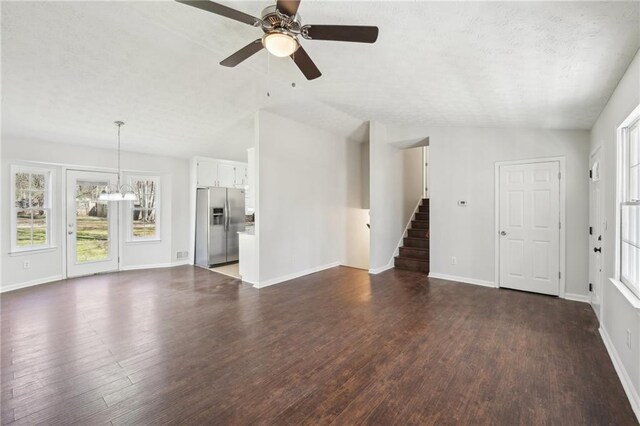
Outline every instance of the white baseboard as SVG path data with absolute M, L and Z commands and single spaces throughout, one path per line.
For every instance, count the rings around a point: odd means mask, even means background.
M 496 284 L 491 281 L 481 280 L 472 278 L 455 276 L 445 274 L 430 272 L 428 276 L 429 278 L 433 278 L 464 283 L 469 284 L 477 285 L 487 287 L 496 288 Z
M 600 326 L 599 330 L 603 341 L 617 373 L 634 412 L 640 423 L 640 397 L 631 380 L 608 334 L 604 328 Z
M 574 301 L 586 303 L 590 303 L 590 297 L 587 295 L 576 294 L 570 293 L 565 293 L 564 298 L 564 299 Z
M 62 275 L 53 276 L 42 278 L 21 283 L 14 284 L 6 286 L 2 286 L 0 289 L 0 293 L 4 293 L 24 288 L 43 284 L 64 279 Z
M 370 269 L 367 271 L 371 274 L 378 274 L 387 270 L 394 268 L 394 258 L 392 258 L 392 260 L 386 265 L 382 267 Z
M 121 266 L 119 271 L 127 271 L 147 269 L 166 268 L 191 264 L 190 259 L 173 262 L 157 264 L 149 264 L 135 265 Z
M 283 276 L 264 281 L 257 283 L 253 283 L 255 288 L 262 288 L 273 285 L 277 284 L 297 278 L 324 270 L 340 266 L 341 262 L 332 262 L 332 263 L 320 266 L 297 272 Z

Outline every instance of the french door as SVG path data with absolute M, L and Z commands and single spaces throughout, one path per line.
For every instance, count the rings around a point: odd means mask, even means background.
M 71 277 L 87 275 L 118 270 L 118 202 L 99 201 L 98 197 L 105 185 L 117 183 L 117 175 L 113 173 L 67 170 L 67 203 L 66 225 L 67 249 L 67 276 Z
M 560 241 L 560 187 L 559 162 L 546 162 L 500 166 L 499 175 L 499 275 L 499 286 L 514 289 L 553 295 L 559 295 L 560 271 L 559 249 Z

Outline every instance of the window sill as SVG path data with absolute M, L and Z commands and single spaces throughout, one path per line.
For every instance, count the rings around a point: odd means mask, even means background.
M 49 246 L 51 247 L 39 248 L 19 250 L 10 251 L 9 254 L 11 257 L 38 254 L 52 252 L 56 250 L 57 250 L 57 246 Z
M 159 238 L 155 239 L 147 239 L 133 240 L 129 240 L 125 241 L 125 244 L 135 244 L 156 243 L 160 243 L 163 241 Z
M 613 278 L 609 278 L 609 279 L 619 291 L 635 309 L 640 310 L 640 300 L 625 284 L 620 281 Z

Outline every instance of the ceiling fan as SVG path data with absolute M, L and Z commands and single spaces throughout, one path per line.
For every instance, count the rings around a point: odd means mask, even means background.
M 323 40 L 368 43 L 374 43 L 378 36 L 378 28 L 374 26 L 318 25 L 303 25 L 297 12 L 301 0 L 277 0 L 276 4 L 263 9 L 260 19 L 221 4 L 210 1 L 175 0 L 178 2 L 245 23 L 252 26 L 261 28 L 265 34 L 222 61 L 221 66 L 234 67 L 258 52 L 264 48 L 270 53 L 278 57 L 290 56 L 308 80 L 316 79 L 322 75 L 314 63 L 299 43 L 299 36 L 308 40 Z

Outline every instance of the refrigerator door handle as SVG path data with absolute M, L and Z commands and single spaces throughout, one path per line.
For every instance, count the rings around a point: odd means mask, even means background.
M 225 201 L 225 231 L 228 231 L 229 229 L 229 223 L 230 219 L 229 208 L 228 197 Z

